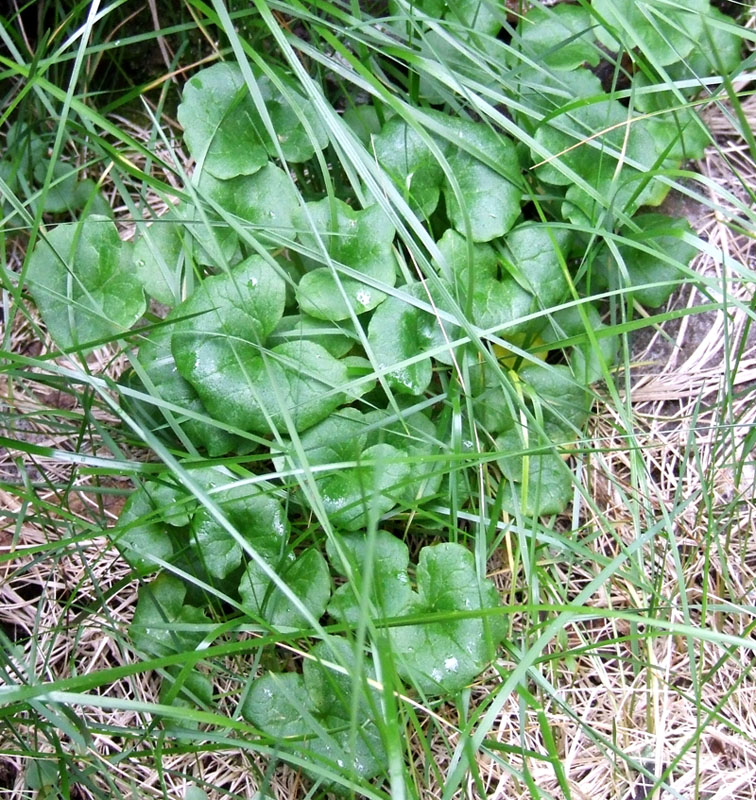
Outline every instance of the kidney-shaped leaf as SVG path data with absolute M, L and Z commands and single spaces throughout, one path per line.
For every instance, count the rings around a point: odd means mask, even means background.
M 595 67 L 600 61 L 600 52 L 594 41 L 593 20 L 587 9 L 574 5 L 560 4 L 550 8 L 533 7 L 522 20 L 519 27 L 520 39 L 524 53 L 535 62 L 544 64 L 551 69 L 562 70 L 573 70 L 586 62 Z
M 171 342 L 173 325 L 169 324 L 152 332 L 148 339 L 143 342 L 139 350 L 139 360 L 151 384 L 148 393 L 185 410 L 206 416 L 206 422 L 191 418 L 179 419 L 177 423 L 196 446 L 207 451 L 210 456 L 222 455 L 233 449 L 239 442 L 238 438 L 219 427 L 207 416 L 207 412 L 198 395 L 190 383 L 178 373 L 172 353 Z M 159 410 L 140 402 L 139 409 L 144 411 L 152 427 L 164 430 L 167 423 L 161 419 Z M 137 387 L 144 391 L 144 386 Z
M 384 368 L 400 364 L 452 339 L 457 335 L 457 327 L 441 321 L 432 312 L 423 310 L 400 297 L 389 297 L 373 314 L 368 327 L 368 339 L 377 367 Z M 427 389 L 432 377 L 432 360 L 428 357 L 413 363 L 400 366 L 388 373 L 386 377 L 390 385 L 399 392 L 419 396 Z M 428 296 L 420 283 L 401 288 L 403 293 L 428 303 Z
M 185 84 L 183 100 L 178 109 L 178 118 L 184 129 L 184 136 L 191 154 L 208 172 L 222 179 L 253 174 L 263 167 L 269 156 L 276 157 L 277 150 L 257 109 L 238 65 L 233 63 L 220 63 L 203 70 Z M 311 158 L 317 148 L 324 147 L 328 140 L 325 129 L 315 113 L 284 74 L 276 74 L 282 90 L 277 87 L 269 76 L 253 70 L 260 96 L 265 106 L 281 152 L 288 161 L 300 162 Z
M 447 214 L 454 228 L 464 235 L 469 230 L 473 242 L 486 242 L 503 235 L 510 229 L 520 214 L 522 193 L 519 161 L 514 143 L 502 133 L 495 131 L 483 124 L 457 118 L 443 118 L 443 124 L 451 143 L 447 148 L 447 159 L 459 189 L 459 196 L 450 178 L 446 174 L 444 192 Z
M 229 178 L 243 174 L 254 174 L 268 161 L 267 151 L 256 123 L 258 116 L 238 65 L 229 63 L 219 63 L 205 69 L 190 79 L 184 87 L 183 99 L 178 108 L 178 119 L 184 129 L 184 137 L 190 152 L 197 162 L 218 178 Z
M 271 239 L 293 239 L 293 214 L 299 203 L 299 198 L 291 178 L 280 168 L 269 162 L 253 175 L 244 175 L 226 180 L 217 179 L 207 172 L 203 173 L 199 187 L 201 191 L 228 211 L 238 217 L 242 226 L 247 222 L 255 235 L 264 237 L 271 233 Z
M 685 270 L 697 252 L 696 247 L 683 239 L 686 234 L 693 235 L 693 230 L 685 218 L 674 219 L 663 214 L 649 213 L 636 216 L 633 221 L 640 227 L 640 231 L 624 233 L 627 241 L 618 248 L 628 277 L 626 281 L 622 279 L 619 267 L 608 253 L 604 259 L 598 262 L 594 271 L 598 284 L 615 288 L 626 285 L 633 288 L 633 296 L 643 305 L 653 308 L 661 306 L 676 289 Z M 651 249 L 653 253 L 641 248 Z
M 480 327 L 486 329 L 500 329 L 505 327 L 508 335 L 521 332 L 537 331 L 543 324 L 543 320 L 517 321 L 539 308 L 532 293 L 524 289 L 516 279 L 501 268 L 500 260 L 490 244 L 469 244 L 458 232 L 448 229 L 437 244 L 446 264 L 451 268 L 459 295 L 464 298 L 472 292 L 472 320 Z M 460 304 L 465 307 L 465 300 Z
M 28 262 L 27 286 L 51 335 L 62 348 L 77 347 L 87 342 L 123 334 L 141 317 L 145 309 L 144 293 L 131 263 L 131 248 L 122 243 L 114 223 L 105 217 L 91 215 L 80 222 L 59 225 L 37 244 Z
M 619 43 L 610 31 L 621 32 L 621 37 L 630 48 L 638 48 L 648 57 L 661 65 L 667 65 L 684 59 L 694 47 L 703 30 L 702 16 L 709 8 L 709 0 L 679 0 L 673 4 L 657 0 L 592 0 L 592 8 L 599 15 L 603 24 L 596 27 L 596 35 L 605 46 L 615 51 L 619 49 Z
M 126 502 L 119 517 L 118 523 L 111 533 L 111 538 L 123 557 L 135 570 L 154 571 L 160 568 L 153 557 L 168 561 L 173 553 L 173 545 L 152 495 L 145 487 L 141 487 L 132 493 Z

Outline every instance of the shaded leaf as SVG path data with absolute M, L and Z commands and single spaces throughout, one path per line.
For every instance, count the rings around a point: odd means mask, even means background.
M 427 144 L 418 132 L 399 117 L 394 117 L 385 124 L 379 134 L 373 137 L 373 145 L 378 162 L 389 175 L 412 209 L 427 218 L 437 206 L 443 181 L 443 170 Z
M 242 708 L 242 715 L 266 733 L 295 751 L 309 753 L 313 763 L 327 765 L 350 780 L 371 778 L 381 773 L 384 768 L 386 756 L 378 731 L 363 706 L 354 720 L 352 705 L 352 678 L 333 670 L 323 662 L 339 665 L 354 663 L 354 655 L 347 641 L 332 638 L 327 642 L 319 642 L 310 652 L 311 659 L 305 661 L 303 675 L 295 673 L 269 673 L 254 681 Z M 314 770 L 315 777 L 322 777 Z
M 616 52 L 621 46 L 610 30 L 622 31 L 621 39 L 631 48 L 637 48 L 661 65 L 667 65 L 683 59 L 691 52 L 703 30 L 702 16 L 709 8 L 709 0 L 681 0 L 671 5 L 661 0 L 592 0 L 592 6 L 602 22 L 596 29 L 597 38 L 608 48 Z
M 154 561 L 153 556 L 163 560 L 169 560 L 173 553 L 173 545 L 164 523 L 159 514 L 159 510 L 149 492 L 143 487 L 139 487 L 129 497 L 122 510 L 117 524 L 113 529 L 110 536 L 122 556 L 132 568 L 141 571 L 155 571 L 161 568 Z
M 485 125 L 467 120 L 447 118 L 445 125 L 453 134 L 452 142 L 465 146 L 448 149 L 447 158 L 461 193 L 459 198 L 447 175 L 444 191 L 447 214 L 454 228 L 465 235 L 469 221 L 471 239 L 476 242 L 486 242 L 503 235 L 510 229 L 519 216 L 522 196 L 520 166 L 514 143 L 504 135 L 489 128 Z
M 139 590 L 137 604 L 129 630 L 130 636 L 136 648 L 152 656 L 159 657 L 175 653 L 194 650 L 203 639 L 210 621 L 201 609 L 184 604 L 186 590 L 181 580 L 167 574 L 162 574 L 149 583 L 142 585 Z
M 641 229 L 637 232 L 623 232 L 627 242 L 620 245 L 618 249 L 628 278 L 623 277 L 622 270 L 607 251 L 603 259 L 598 260 L 594 272 L 599 286 L 608 286 L 612 289 L 627 286 L 633 287 L 633 296 L 640 304 L 653 308 L 663 305 L 679 285 L 684 272 L 698 251 L 694 245 L 684 240 L 685 234 L 694 235 L 693 229 L 685 218 L 676 219 L 663 214 L 650 213 L 637 215 L 633 220 Z M 634 243 L 653 250 L 649 252 L 636 247 Z M 656 282 L 668 285 L 651 286 Z

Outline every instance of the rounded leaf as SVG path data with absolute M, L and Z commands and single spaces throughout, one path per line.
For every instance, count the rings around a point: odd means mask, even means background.
M 113 222 L 105 217 L 90 215 L 80 222 L 59 225 L 38 242 L 28 262 L 27 286 L 51 335 L 61 348 L 80 348 L 83 344 L 110 337 L 114 338 L 129 331 L 145 310 L 145 300 L 141 285 L 135 274 L 131 260 L 131 248 L 123 245 Z

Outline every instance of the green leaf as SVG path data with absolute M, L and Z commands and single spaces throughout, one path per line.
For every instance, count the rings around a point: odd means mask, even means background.
M 408 460 L 410 475 L 391 493 L 409 506 L 413 506 L 417 500 L 434 496 L 441 482 L 440 466 L 438 462 L 425 458 L 437 454 L 440 444 L 435 424 L 423 413 L 404 414 L 400 419 L 388 423 L 381 419 L 392 412 L 377 410 L 365 415 L 365 419 L 370 421 L 372 429 L 367 438 L 367 445 L 388 444 L 402 452 Z M 380 427 L 373 424 L 380 419 Z
M 462 146 L 449 148 L 447 159 L 460 190 L 461 197 L 457 196 L 447 175 L 444 191 L 447 214 L 454 228 L 461 233 L 466 234 L 468 220 L 472 241 L 486 242 L 503 235 L 512 227 L 520 214 L 522 193 L 519 159 L 513 142 L 503 134 L 495 131 L 483 124 L 461 119 L 445 119 L 444 125 L 452 135 L 451 141 Z
M 285 596 L 256 563 L 250 562 L 247 566 L 239 587 L 243 609 L 255 617 L 262 618 L 271 626 L 304 629 L 311 627 L 302 612 Z M 277 565 L 277 573 L 310 612 L 316 620 L 324 614 L 331 592 L 331 581 L 327 564 L 319 551 L 312 549 L 295 558 L 291 556 L 283 566 Z
M 210 349 L 214 346 L 227 348 L 230 339 L 238 339 L 255 343 L 262 343 L 277 325 L 283 314 L 285 299 L 285 283 L 278 274 L 261 256 L 251 256 L 228 272 L 206 278 L 197 288 L 192 295 L 175 309 L 172 315 L 173 319 L 188 318 L 175 323 L 172 344 L 179 369 L 183 373 L 181 363 L 187 360 L 183 342 L 185 338 L 192 343 L 196 343 L 196 337 L 202 337 L 202 343 Z
M 230 213 L 236 215 L 243 224 L 248 224 L 255 235 L 264 239 L 269 238 L 276 240 L 283 238 L 292 239 L 294 230 L 293 215 L 299 204 L 299 196 L 290 177 L 280 168 L 269 162 L 253 175 L 244 175 L 222 181 L 205 172 L 201 177 L 199 189 Z M 266 237 L 266 233 L 272 233 L 273 237 Z
M 618 37 L 631 48 L 637 48 L 663 66 L 684 59 L 693 49 L 703 30 L 702 16 L 709 8 L 709 0 L 678 0 L 673 4 L 658 0 L 592 0 L 593 9 L 605 23 L 596 27 L 596 34 L 600 42 L 615 52 L 621 48 L 611 29 L 622 34 Z
M 462 297 L 466 297 L 472 285 L 472 321 L 481 328 L 494 330 L 506 327 L 507 335 L 539 329 L 543 325 L 543 321 L 514 322 L 538 309 L 535 298 L 519 284 L 517 280 L 505 271 L 500 272 L 501 264 L 493 247 L 488 244 L 469 244 L 460 234 L 450 229 L 445 232 L 438 244 L 445 265 L 450 266 L 458 292 Z M 469 267 L 472 262 L 472 277 Z M 460 303 L 465 309 L 465 301 Z
M 288 162 L 299 163 L 307 161 L 315 154 L 316 150 L 325 148 L 328 143 L 328 135 L 315 107 L 298 91 L 296 82 L 284 73 L 276 70 L 276 77 L 283 86 L 286 96 L 277 88 L 270 77 L 256 72 L 256 80 L 271 120 L 271 124 L 284 157 Z M 276 149 L 261 121 L 259 126 L 269 154 L 273 158 L 277 157 Z M 304 125 L 305 119 L 309 130 Z
M 59 161 L 53 165 L 53 178 L 44 199 L 44 213 L 62 213 L 74 211 L 75 206 L 75 198 L 77 182 L 77 169 L 67 162 Z M 49 160 L 43 160 L 36 163 L 34 174 L 37 181 L 41 186 L 45 179 Z
M 174 690 L 175 681 L 173 674 L 165 677 L 161 685 L 159 700 L 160 704 L 168 704 L 174 707 L 181 708 L 196 709 L 198 705 L 205 709 L 213 709 L 213 684 L 206 675 L 196 671 L 189 673 L 177 694 L 169 701 L 169 696 Z M 167 733 L 180 738 L 188 731 L 199 730 L 199 723 L 191 719 L 169 718 L 162 723 Z
M 439 201 L 441 186 L 443 182 L 443 170 L 427 144 L 418 132 L 399 117 L 394 117 L 387 122 L 379 134 L 373 137 L 373 145 L 377 161 L 389 175 L 412 209 L 426 218 L 434 211 Z
M 520 103 L 531 111 L 517 110 L 513 112 L 518 124 L 530 133 L 534 132 L 542 121 L 539 117 L 549 117 L 561 108 L 582 98 L 589 98 L 603 95 L 601 80 L 589 70 L 580 68 L 567 71 L 549 72 L 526 63 L 514 62 L 519 78 L 516 85 Z M 558 177 L 552 176 L 551 172 L 543 170 L 543 179 L 558 183 Z M 541 161 L 541 157 L 534 155 L 537 161 Z
M 193 419 L 178 420 L 179 424 L 191 441 L 198 447 L 206 450 L 211 457 L 222 455 L 234 449 L 239 443 L 239 438 L 216 426 L 211 419 L 207 418 L 207 411 L 192 385 L 178 373 L 171 349 L 171 342 L 173 325 L 168 324 L 153 331 L 141 345 L 139 351 L 139 360 L 153 386 L 149 392 L 154 393 L 162 400 L 189 411 L 205 415 L 207 422 Z M 144 411 L 150 424 L 153 429 L 162 429 L 158 411 L 142 403 L 137 408 Z M 145 392 L 145 387 L 140 385 L 133 387 Z
M 214 494 L 213 498 L 229 522 L 246 542 L 263 558 L 270 563 L 276 563 L 284 552 L 289 533 L 288 520 L 279 502 L 269 494 L 252 484 L 232 487 Z M 192 523 L 192 540 L 197 559 L 201 561 L 209 574 L 221 580 L 232 572 L 242 563 L 243 551 L 239 543 L 215 518 L 207 508 L 201 507 L 194 516 Z
M 110 536 L 122 556 L 132 568 L 141 572 L 153 572 L 161 568 L 154 560 L 153 556 L 163 560 L 169 560 L 173 554 L 173 545 L 152 495 L 145 487 L 139 487 L 129 497 L 122 510 L 117 524 L 111 532 Z
M 347 558 L 347 566 L 343 563 L 335 541 L 329 538 L 326 543 L 326 550 L 334 571 L 347 578 L 351 569 L 355 582 L 344 583 L 334 593 L 327 611 L 339 621 L 356 627 L 361 621 L 361 582 L 371 576 L 371 599 L 378 613 L 387 618 L 396 618 L 407 614 L 407 610 L 412 607 L 415 600 L 408 573 L 409 559 L 408 549 L 405 542 L 380 529 L 373 537 L 360 534 L 344 536 L 336 541 Z
M 346 408 L 331 416 L 301 435 L 301 445 L 304 451 L 304 460 L 309 468 L 319 467 L 316 478 L 321 501 L 332 523 L 346 530 L 354 530 L 368 526 L 371 514 L 380 516 L 390 511 L 405 497 L 408 483 L 412 476 L 412 468 L 406 463 L 407 451 L 383 442 L 367 443 L 367 425 L 373 420 L 355 409 Z M 286 461 L 282 457 L 275 460 L 278 469 L 288 466 L 297 470 L 304 467 L 291 451 Z M 344 466 L 344 462 L 357 462 L 354 466 Z M 331 466 L 331 470 L 322 469 Z
M 184 136 L 190 152 L 199 165 L 218 178 L 224 179 L 253 174 L 264 166 L 269 156 L 276 157 L 277 151 L 252 99 L 238 64 L 220 63 L 203 70 L 185 84 L 183 100 L 178 109 L 178 118 L 184 129 Z M 308 124 L 311 132 L 306 130 L 296 110 L 267 76 L 256 71 L 254 76 L 284 157 L 291 162 L 305 161 L 313 156 L 316 146 L 321 149 L 328 142 L 325 129 L 315 113 L 287 77 L 279 73 L 278 78 Z
M 404 462 L 405 455 L 398 449 L 386 444 L 378 444 L 367 448 L 357 458 L 361 463 L 349 469 L 339 469 L 318 481 L 322 503 L 332 523 L 350 531 L 368 527 L 372 515 L 377 518 L 393 509 L 400 500 L 402 491 L 411 473 L 411 467 Z
M 473 383 L 473 404 L 475 421 L 479 428 L 488 434 L 494 436 L 501 431 L 511 427 L 518 413 L 512 399 L 512 390 L 506 377 L 502 379 L 489 364 L 477 363 L 472 366 L 470 372 Z
M 341 542 L 351 561 L 353 574 L 363 579 L 368 568 L 372 569 L 371 599 L 379 615 L 396 620 L 404 616 L 427 615 L 427 623 L 398 625 L 387 629 L 398 672 L 426 695 L 456 692 L 471 682 L 493 658 L 494 650 L 504 633 L 502 618 L 497 616 L 459 617 L 458 612 L 497 608 L 500 602 L 497 591 L 491 582 L 478 576 L 472 554 L 459 544 L 443 543 L 423 548 L 420 552 L 417 570 L 417 591 L 410 590 L 407 574 L 409 555 L 405 544 L 381 530 L 366 544 L 363 536 L 344 537 Z M 360 613 L 361 586 L 347 583 L 337 589 L 327 609 L 340 622 L 354 622 Z M 340 571 L 344 569 L 331 545 L 328 550 L 334 568 Z
M 50 333 L 61 348 L 74 348 L 91 341 L 122 335 L 141 317 L 145 309 L 145 298 L 129 258 L 131 250 L 121 242 L 116 227 L 110 219 L 92 215 L 80 222 L 59 225 L 37 244 L 28 262 L 27 286 L 39 309 Z
M 256 173 L 268 160 L 267 151 L 257 125 L 258 115 L 237 64 L 219 63 L 201 71 L 185 84 L 182 101 L 178 108 L 178 119 L 184 130 L 184 138 L 191 154 L 202 168 L 219 178 L 231 178 L 238 175 Z
M 597 309 L 590 303 L 583 303 L 582 308 L 585 318 L 585 323 L 579 309 L 575 307 L 560 310 L 550 315 L 549 322 L 540 335 L 545 344 L 557 344 L 565 339 L 581 336 L 585 338 L 584 342 L 573 346 L 568 359 L 571 371 L 579 384 L 589 385 L 603 378 L 604 374 L 601 365 L 601 358 L 609 368 L 615 363 L 619 343 L 617 336 L 600 336 L 600 332 L 606 328 Z M 586 329 L 592 330 L 598 336 L 598 350 L 587 337 Z
M 135 242 L 134 253 L 135 272 L 146 293 L 160 303 L 170 306 L 176 306 L 181 301 L 181 288 L 184 260 L 183 226 L 170 214 L 153 223 Z
M 389 297 L 373 314 L 368 327 L 368 340 L 378 368 L 385 368 L 402 362 L 445 342 L 443 332 L 437 318 L 431 313 L 421 310 L 400 297 Z M 429 385 L 432 377 L 432 359 L 428 357 L 420 361 L 400 367 L 387 374 L 387 382 L 397 391 L 412 395 L 422 395 Z M 402 291 L 411 297 L 428 302 L 427 294 L 420 283 L 403 287 Z
M 637 215 L 633 220 L 640 228 L 640 232 L 624 232 L 625 242 L 618 247 L 628 278 L 623 279 L 621 269 L 607 251 L 604 258 L 597 261 L 593 272 L 599 286 L 608 286 L 613 289 L 625 286 L 633 287 L 633 296 L 640 304 L 653 308 L 663 305 L 678 287 L 683 275 L 682 269 L 688 266 L 698 251 L 696 247 L 683 239 L 686 234 L 693 236 L 694 231 L 686 219 L 674 219 L 663 214 L 650 213 Z M 649 253 L 636 247 L 636 243 L 653 251 Z M 657 286 L 649 285 L 657 282 L 668 284 Z
M 572 495 L 572 482 L 569 469 L 552 449 L 553 438 L 568 438 L 559 427 L 549 427 L 547 432 L 553 435 L 544 438 L 531 429 L 526 435 L 520 426 L 516 425 L 499 436 L 495 442 L 495 448 L 504 454 L 496 460 L 506 480 L 511 482 L 509 499 L 505 496 L 505 508 L 512 513 L 519 511 L 526 516 L 537 516 L 562 513 Z
M 508 259 L 508 270 L 521 286 L 537 298 L 542 308 L 549 309 L 562 301 L 570 288 L 561 263 L 567 259 L 571 238 L 569 230 L 556 228 L 544 223 L 527 223 L 517 227 L 508 233 L 505 240 Z
M 291 414 L 297 429 L 303 430 L 324 418 L 343 402 L 345 396 L 337 389 L 346 383 L 346 366 L 317 344 L 305 341 L 287 342 L 265 351 L 260 347 L 281 319 L 285 295 L 285 284 L 261 258 L 252 257 L 228 274 L 207 279 L 192 297 L 174 310 L 173 317 L 196 315 L 177 324 L 172 339 L 172 349 L 179 373 L 193 385 L 209 412 L 219 419 L 246 430 L 267 434 L 271 426 L 285 426 L 285 413 Z
M 358 338 L 346 321 L 338 323 L 325 320 L 319 320 L 304 314 L 284 316 L 272 333 L 269 340 L 271 344 L 282 342 L 295 342 L 301 340 L 310 341 L 324 348 L 335 358 L 340 358 L 350 351 Z
M 349 780 L 369 779 L 383 772 L 386 756 L 378 731 L 368 716 L 364 704 L 359 703 L 357 718 L 353 718 L 352 677 L 335 671 L 324 663 L 352 665 L 355 659 L 351 646 L 345 640 L 332 638 L 327 642 L 320 642 L 313 647 L 303 669 L 303 676 L 296 673 L 269 673 L 254 681 L 242 708 L 242 715 L 289 750 L 307 753 L 314 764 L 324 763 Z M 313 775 L 319 778 L 318 772 L 313 769 Z
M 203 639 L 210 621 L 201 609 L 184 604 L 186 590 L 182 581 L 168 574 L 161 574 L 151 582 L 140 587 L 134 616 L 129 629 L 130 636 L 136 648 L 151 656 L 158 657 L 193 650 L 198 646 Z M 200 625 L 204 629 L 194 629 Z
M 564 112 L 556 114 L 536 130 L 535 140 L 562 163 L 585 179 L 603 197 L 603 202 L 597 201 L 550 162 L 537 167 L 537 175 L 544 181 L 558 185 L 569 185 L 561 213 L 576 224 L 593 223 L 606 212 L 605 208 L 632 214 L 642 203 L 659 203 L 669 189 L 652 176 L 664 161 L 661 156 L 665 142 L 654 139 L 654 128 L 647 120 L 637 119 L 618 101 L 609 99 L 602 93 L 597 100 L 589 99 L 574 108 L 571 98 Z M 544 159 L 534 152 L 534 157 L 539 163 Z
M 307 204 L 305 209 L 299 209 L 293 214 L 300 242 L 318 254 L 323 246 L 338 271 L 339 264 L 348 267 L 388 286 L 393 286 L 396 279 L 396 261 L 392 248 L 395 231 L 380 207 L 374 206 L 357 212 L 340 200 L 325 199 Z M 340 275 L 338 280 L 330 267 L 320 266 L 323 259 L 319 259 L 312 270 L 303 277 L 297 289 L 297 298 L 302 312 L 321 320 L 342 320 L 350 317 L 350 309 L 359 314 L 374 308 L 384 300 L 386 295 L 358 279 Z
M 532 7 L 519 25 L 520 39 L 523 51 L 530 59 L 551 69 L 564 70 L 572 70 L 586 62 L 595 67 L 600 61 L 600 52 L 594 42 L 594 35 L 592 29 L 594 22 L 587 9 L 569 4 L 560 4 L 550 8 Z
M 574 438 L 574 430 L 581 428 L 588 418 L 591 404 L 591 396 L 582 383 L 576 380 L 567 366 L 530 364 L 522 368 L 518 374 L 525 395 L 534 409 L 537 418 L 543 420 L 544 425 L 552 425 L 556 429 L 562 428 L 566 433 L 567 438 Z M 562 437 L 556 436 L 557 441 Z

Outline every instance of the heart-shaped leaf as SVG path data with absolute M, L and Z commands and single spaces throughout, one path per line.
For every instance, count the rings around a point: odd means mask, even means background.
M 450 229 L 446 231 L 437 244 L 444 259 L 443 265 L 450 266 L 454 282 L 461 297 L 465 298 L 472 291 L 472 320 L 481 328 L 494 330 L 506 327 L 507 335 L 539 329 L 544 323 L 539 320 L 516 322 L 537 309 L 537 304 L 532 294 L 524 289 L 513 276 L 508 273 L 490 244 L 470 244 L 458 233 Z M 551 279 L 562 272 L 555 260 L 557 269 L 550 271 Z M 463 299 L 461 305 L 464 310 L 467 301 Z
M 145 311 L 145 300 L 141 285 L 135 275 L 131 261 L 131 247 L 122 243 L 114 223 L 108 218 L 92 215 L 80 222 L 59 225 L 37 244 L 28 262 L 27 286 L 52 336 L 61 348 L 76 348 L 86 343 L 125 334 Z
M 279 589 L 256 563 L 249 561 L 239 586 L 243 609 L 255 617 L 264 619 L 270 626 L 300 629 L 311 627 L 309 622 L 300 609 Z M 296 557 L 290 554 L 281 565 L 276 566 L 277 574 L 299 599 L 316 620 L 320 618 L 325 611 L 331 592 L 331 581 L 327 563 L 319 551 L 311 549 Z
M 241 224 L 248 223 L 255 236 L 265 239 L 269 238 L 274 241 L 293 238 L 293 215 L 299 204 L 299 197 L 291 178 L 280 168 L 269 162 L 253 175 L 244 175 L 221 181 L 205 171 L 201 177 L 199 189 L 208 197 L 239 218 Z
M 183 420 L 179 418 L 177 422 L 191 441 L 198 447 L 206 450 L 210 456 L 223 455 L 239 445 L 239 438 L 216 426 L 207 416 L 207 411 L 194 388 L 178 373 L 171 349 L 172 324 L 168 324 L 153 331 L 148 339 L 144 340 L 139 349 L 139 360 L 150 382 L 149 393 L 182 409 L 203 415 L 207 418 L 206 422 L 190 418 Z M 136 408 L 146 416 L 150 428 L 154 430 L 165 430 L 167 425 L 159 410 L 142 402 Z M 139 385 L 133 387 L 145 392 L 146 387 Z
M 229 487 L 212 496 L 229 522 L 246 542 L 263 558 L 270 563 L 277 563 L 284 553 L 288 535 L 288 521 L 281 504 L 273 497 L 253 484 Z M 226 577 L 242 563 L 243 552 L 241 545 L 207 508 L 202 506 L 194 516 L 192 523 L 193 544 L 197 559 L 201 560 L 209 574 L 218 579 Z
M 556 228 L 544 223 L 529 223 L 519 226 L 508 233 L 505 240 L 508 259 L 508 272 L 525 289 L 537 298 L 541 307 L 548 309 L 562 301 L 567 293 L 569 287 L 562 264 L 567 258 L 571 238 L 569 230 Z
M 520 165 L 514 143 L 501 133 L 495 131 L 483 124 L 461 119 L 444 118 L 444 126 L 456 146 L 447 148 L 447 158 L 460 192 L 459 197 L 448 175 L 444 190 L 447 214 L 454 228 L 465 235 L 469 226 L 470 236 L 474 242 L 486 242 L 503 235 L 512 227 L 520 214 L 522 195 Z
M 129 631 L 132 640 L 136 648 L 152 656 L 159 657 L 171 654 L 194 650 L 203 639 L 210 622 L 202 609 L 185 604 L 186 588 L 180 579 L 167 574 L 161 574 L 151 582 L 139 588 L 137 604 Z
M 338 274 L 338 266 L 343 265 L 387 286 L 393 286 L 396 279 L 396 261 L 392 248 L 395 230 L 381 209 L 375 205 L 361 211 L 355 211 L 342 201 L 326 199 L 308 204 L 305 209 L 299 209 L 293 214 L 300 242 L 317 254 L 324 247 Z M 316 260 L 317 266 L 303 277 L 297 290 L 297 298 L 301 311 L 315 318 L 325 320 L 342 320 L 350 317 L 350 308 L 356 315 L 372 309 L 385 300 L 385 294 L 359 279 L 336 274 L 329 266 L 318 266 L 324 262 L 325 257 Z
M 372 778 L 384 770 L 386 756 L 378 730 L 369 717 L 365 703 L 358 703 L 356 719 L 354 711 L 352 677 L 341 673 L 332 667 L 352 666 L 356 661 L 350 645 L 343 639 L 333 638 L 315 645 L 305 661 L 302 675 L 295 673 L 269 673 L 254 681 L 242 708 L 243 716 L 288 749 L 307 756 L 313 763 L 325 765 L 351 780 Z
M 253 174 L 263 167 L 270 156 L 276 157 L 277 152 L 254 102 L 238 65 L 230 63 L 220 63 L 203 70 L 192 78 L 185 86 L 183 99 L 178 109 L 178 115 L 190 153 L 201 166 L 216 177 L 224 179 Z M 257 73 L 255 77 L 258 90 L 265 105 L 284 157 L 289 161 L 305 161 L 313 155 L 315 147 L 324 147 L 328 137 L 317 116 L 284 75 L 277 76 L 286 93 L 286 98 L 268 76 Z M 300 114 L 307 120 L 309 131 L 305 130 Z
M 379 614 L 395 620 L 404 616 L 427 616 L 427 622 L 392 626 L 387 630 L 398 672 L 426 695 L 455 692 L 470 683 L 493 658 L 495 647 L 503 639 L 504 628 L 499 615 L 470 616 L 464 612 L 498 608 L 499 595 L 492 583 L 478 575 L 472 554 L 459 544 L 444 543 L 422 548 L 418 561 L 416 591 L 410 590 L 407 572 L 409 556 L 406 544 L 380 530 L 373 539 L 367 541 L 363 535 L 344 537 L 340 542 L 351 562 L 353 575 L 364 577 L 366 568 L 372 569 L 371 600 Z M 328 610 L 338 621 L 354 623 L 361 612 L 361 587 L 348 583 L 336 589 Z M 327 550 L 334 570 L 345 570 L 330 539 Z
M 572 70 L 586 63 L 595 67 L 600 61 L 600 52 L 595 43 L 593 30 L 594 22 L 588 10 L 579 6 L 559 4 L 550 8 L 540 7 L 532 7 L 522 20 L 518 28 L 523 52 L 528 58 L 551 69 L 562 70 Z
M 140 572 L 156 571 L 160 568 L 153 557 L 168 561 L 173 554 L 174 548 L 164 522 L 160 515 L 160 507 L 156 505 L 155 498 L 148 487 L 140 487 L 130 495 L 121 512 L 117 525 L 110 534 L 112 540 L 127 563 Z
M 342 403 L 345 396 L 335 387 L 343 387 L 347 381 L 346 367 L 318 345 L 307 341 L 288 342 L 263 351 L 262 344 L 281 319 L 285 300 L 284 281 L 260 257 L 251 257 L 227 274 L 206 279 L 194 295 L 174 310 L 173 317 L 189 317 L 176 324 L 172 339 L 172 350 L 179 373 L 194 386 L 206 408 L 217 418 L 246 430 L 267 433 L 271 426 L 284 426 L 288 414 L 298 429 L 303 430 L 321 420 Z
M 332 523 L 346 530 L 355 530 L 368 526 L 371 515 L 380 516 L 394 508 L 403 498 L 413 470 L 406 462 L 407 452 L 381 441 L 366 447 L 367 435 L 366 429 L 370 419 L 355 409 L 344 409 L 304 433 L 300 439 L 308 468 L 333 466 L 332 471 L 317 470 L 317 483 L 321 501 Z M 288 460 L 295 466 L 301 466 L 291 453 Z M 345 467 L 344 462 L 356 462 L 354 466 Z
M 420 309 L 398 295 L 389 298 L 375 310 L 368 327 L 368 339 L 377 367 L 384 368 L 401 363 L 435 347 L 441 346 L 458 335 L 457 327 L 441 320 L 431 312 Z M 427 389 L 432 377 L 432 363 L 429 357 L 400 367 L 388 373 L 386 377 L 390 385 L 399 392 L 419 396 Z M 429 303 L 427 292 L 420 283 L 402 287 L 402 293 L 424 302 Z
M 569 469 L 554 450 L 552 442 L 572 438 L 559 426 L 548 426 L 549 436 L 540 435 L 533 430 L 524 431 L 518 424 L 500 435 L 495 442 L 495 449 L 502 453 L 497 462 L 505 478 L 509 483 L 509 496 L 505 495 L 505 507 L 512 513 L 520 512 L 526 516 L 536 516 L 561 513 L 568 503 L 572 493 L 572 482 Z
M 616 32 L 619 38 L 631 48 L 636 48 L 660 65 L 667 65 L 684 59 L 693 49 L 703 30 L 702 16 L 709 8 L 709 0 L 680 0 L 672 6 L 661 0 L 592 0 L 592 6 L 602 23 L 596 27 L 596 34 L 601 43 L 614 52 L 620 49 L 620 44 L 612 33 Z
M 435 209 L 439 200 L 441 186 L 443 182 L 443 170 L 427 143 L 417 131 L 401 118 L 395 117 L 387 122 L 379 134 L 373 137 L 373 145 L 378 162 L 389 175 L 412 209 L 427 218 Z
M 229 63 L 219 63 L 201 71 L 185 84 L 182 101 L 178 109 L 178 119 L 184 129 L 184 138 L 191 154 L 202 167 L 219 178 L 231 178 L 237 175 L 256 173 L 269 159 L 258 125 L 258 115 L 250 96 L 238 65 Z
M 653 308 L 663 305 L 680 283 L 682 269 L 686 268 L 698 251 L 696 247 L 683 239 L 686 234 L 693 235 L 693 230 L 686 219 L 676 219 L 663 214 L 649 213 L 637 215 L 633 220 L 641 229 L 637 232 L 624 232 L 625 242 L 618 247 L 623 266 L 619 266 L 608 252 L 596 264 L 594 271 L 598 286 L 608 286 L 613 289 L 627 285 L 633 287 L 633 296 L 640 304 Z M 648 252 L 640 247 L 651 248 L 654 252 Z M 655 282 L 663 285 L 654 286 Z

